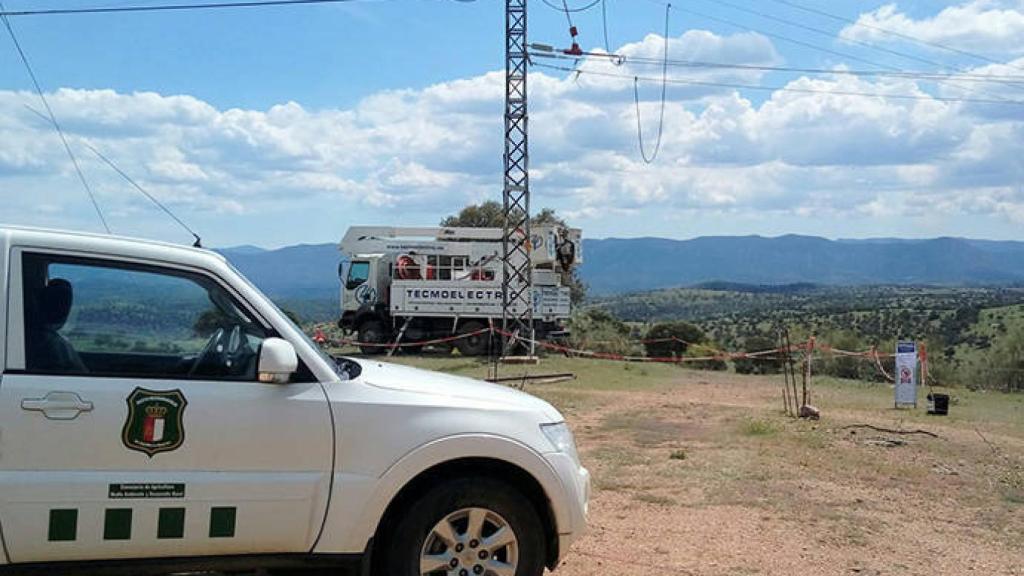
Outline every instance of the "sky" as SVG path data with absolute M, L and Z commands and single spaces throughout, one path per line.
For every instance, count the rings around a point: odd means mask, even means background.
M 622 64 L 598 55 L 576 62 L 537 57 L 529 79 L 532 206 L 554 208 L 590 237 L 808 234 L 834 238 L 957 236 L 1024 241 L 1024 0 L 911 1 L 691 0 L 668 9 L 668 66 L 662 140 L 657 158 L 648 165 L 640 155 L 637 109 L 648 155 L 658 139 L 666 7 L 662 0 L 607 0 L 573 16 L 584 51 L 625 55 Z M 504 3 L 499 0 L 357 0 L 344 4 L 208 11 L 13 17 L 9 18 L 86 178 L 114 233 L 183 242 L 191 239 L 88 148 L 96 148 L 200 233 L 209 247 L 251 244 L 265 247 L 337 241 L 349 225 L 431 225 L 469 203 L 502 199 Z M 55 130 L 34 112 L 44 110 L 9 37 L 0 31 L 0 223 L 102 231 L 102 225 Z M 566 15 L 541 0 L 529 0 L 529 41 L 566 49 L 570 41 Z M 2 0 L 7 10 L 170 3 L 189 0 Z M 587 6 L 591 0 L 569 0 L 570 8 Z

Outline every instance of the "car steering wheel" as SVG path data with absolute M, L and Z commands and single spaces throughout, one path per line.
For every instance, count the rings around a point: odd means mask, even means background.
M 218 328 L 211 336 L 197 356 L 187 374 L 190 377 L 194 377 L 200 367 L 208 363 L 223 365 L 223 361 L 227 356 L 227 351 L 222 342 L 224 340 L 225 332 L 224 328 Z M 215 360 L 216 356 L 220 356 Z

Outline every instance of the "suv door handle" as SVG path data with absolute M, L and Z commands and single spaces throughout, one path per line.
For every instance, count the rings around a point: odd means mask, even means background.
M 82 412 L 89 412 L 93 410 L 93 402 L 82 400 L 77 393 L 71 392 L 54 391 L 46 394 L 44 398 L 31 399 L 27 398 L 22 400 L 21 406 L 23 410 L 43 412 L 46 418 L 54 420 L 73 420 Z

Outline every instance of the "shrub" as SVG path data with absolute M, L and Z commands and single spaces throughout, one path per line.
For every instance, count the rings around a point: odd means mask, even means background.
M 745 419 L 741 425 L 741 432 L 747 436 L 770 436 L 775 434 L 779 431 L 779 427 L 775 422 L 765 419 Z
M 740 374 L 778 374 L 781 370 L 779 360 L 773 356 L 761 359 L 746 359 L 742 358 L 735 360 L 734 364 L 736 372 Z M 770 338 L 765 336 L 751 336 L 744 340 L 743 350 L 747 352 L 757 352 L 772 349 L 777 347 L 777 343 Z
M 701 329 L 691 323 L 680 321 L 658 323 L 652 326 L 645 336 L 644 348 L 648 357 L 661 358 L 691 358 L 708 356 L 712 355 L 717 347 L 712 344 Z M 720 359 L 712 359 L 689 362 L 685 363 L 687 367 L 705 370 L 726 370 L 728 367 L 725 361 Z
M 571 334 L 569 342 L 573 348 L 611 354 L 632 355 L 640 355 L 640 349 L 632 336 L 630 327 L 606 310 L 594 308 L 584 310 L 573 315 L 568 324 Z

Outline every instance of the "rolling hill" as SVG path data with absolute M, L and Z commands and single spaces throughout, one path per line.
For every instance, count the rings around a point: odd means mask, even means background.
M 817 237 L 788 235 L 774 238 L 756 236 L 734 237 L 704 237 L 683 241 L 654 238 L 588 240 L 585 244 L 585 262 L 580 273 L 594 295 L 602 295 L 691 285 L 716 281 L 770 285 L 808 283 L 831 285 L 857 285 L 880 284 L 913 285 L 925 284 L 946 285 L 1009 284 L 1024 281 L 1024 243 L 965 240 L 957 238 L 939 238 L 927 240 L 876 239 L 868 240 L 829 240 Z
M 687 240 L 648 238 L 585 240 L 581 273 L 592 295 L 598 296 L 713 283 L 730 283 L 767 286 L 813 284 L 838 286 L 885 285 L 993 285 L 1024 284 L 1024 242 L 1006 242 L 949 238 L 910 240 L 886 238 L 862 240 L 829 240 L 817 237 L 790 235 L 772 238 L 756 236 L 732 237 L 703 237 Z M 270 251 L 250 246 L 220 249 L 230 261 L 272 298 L 307 311 L 303 316 L 337 315 L 338 271 L 341 256 L 335 243 L 296 245 Z

